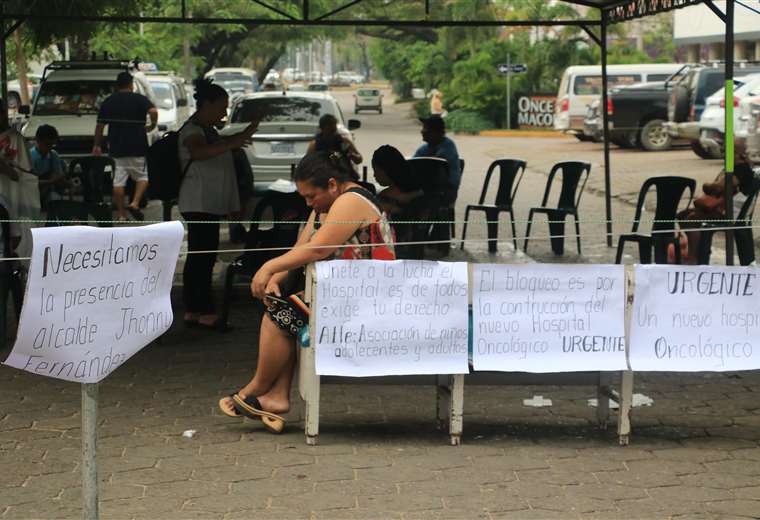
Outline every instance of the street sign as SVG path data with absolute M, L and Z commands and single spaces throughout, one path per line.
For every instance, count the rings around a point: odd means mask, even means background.
M 523 64 L 499 64 L 497 68 L 501 74 L 514 73 L 522 73 L 527 71 L 527 65 Z

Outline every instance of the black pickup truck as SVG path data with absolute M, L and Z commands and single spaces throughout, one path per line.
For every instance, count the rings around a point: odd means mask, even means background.
M 608 107 L 610 135 L 610 141 L 623 148 L 632 148 L 638 146 L 649 151 L 657 151 L 669 149 L 673 141 L 663 126 L 668 119 L 667 109 L 670 83 L 661 81 L 634 84 L 611 89 L 608 98 Z M 603 132 L 603 123 L 599 100 L 590 106 L 584 125 L 584 134 L 600 140 Z

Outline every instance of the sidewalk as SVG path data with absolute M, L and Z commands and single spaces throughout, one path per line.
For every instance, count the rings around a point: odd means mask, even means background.
M 298 396 L 293 392 L 291 419 L 283 435 L 270 435 L 256 422 L 226 418 L 217 410 L 217 399 L 239 388 L 255 368 L 259 312 L 243 287 L 238 288 L 231 319 L 235 329 L 227 334 L 187 329 L 179 322 L 160 341 L 144 349 L 100 385 L 99 450 L 102 519 L 302 519 L 637 518 L 752 518 L 760 512 L 760 374 L 637 374 L 634 391 L 652 398 L 653 406 L 634 409 L 631 446 L 619 448 L 613 426 L 602 432 L 595 426 L 594 389 L 579 387 L 474 387 L 466 389 L 463 446 L 449 447 L 447 434 L 435 428 L 435 395 L 432 386 L 325 385 L 322 389 L 320 446 L 308 447 L 305 443 Z M 0 519 L 81 518 L 79 386 L 37 376 L 0 366 Z M 524 407 L 521 401 L 534 395 L 552 399 L 552 407 Z M 182 316 L 180 293 L 174 288 L 175 314 Z M 512 258 L 506 246 L 497 261 Z M 458 251 L 451 259 L 464 259 Z

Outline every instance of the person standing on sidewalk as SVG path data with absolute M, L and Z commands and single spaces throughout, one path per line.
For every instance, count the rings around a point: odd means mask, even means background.
M 183 299 L 185 307 L 185 325 L 225 331 L 226 325 L 219 320 L 215 311 L 212 294 L 213 268 L 217 257 L 220 235 L 219 221 L 240 210 L 240 203 L 236 173 L 232 151 L 252 143 L 251 137 L 257 131 L 259 120 L 254 120 L 241 132 L 228 136 L 220 136 L 214 127 L 225 117 L 229 99 L 224 89 L 208 80 L 201 79 L 194 81 L 197 110 L 179 132 L 179 156 L 181 169 L 185 172 L 180 188 L 178 207 L 187 224 L 188 236 L 188 251 L 183 272 Z
M 113 186 L 113 196 L 119 221 L 127 220 L 124 202 L 126 182 L 129 176 L 136 184 L 133 199 L 126 208 L 137 220 L 144 220 L 139 206 L 148 186 L 148 180 L 145 162 L 148 146 L 147 134 L 157 127 L 158 111 L 151 101 L 146 97 L 133 91 L 133 76 L 125 71 L 119 74 L 116 81 L 117 91 L 107 98 L 100 107 L 95 133 L 95 138 L 92 154 L 99 157 L 102 153 L 102 145 L 104 129 L 108 124 L 109 155 L 115 160 L 115 167 Z M 150 116 L 150 124 L 146 126 L 146 116 Z

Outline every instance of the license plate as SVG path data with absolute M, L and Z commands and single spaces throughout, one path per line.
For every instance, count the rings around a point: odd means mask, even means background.
M 362 98 L 361 102 L 368 104 L 375 104 L 376 102 L 376 100 L 372 98 Z
M 294 154 L 294 143 L 290 142 L 271 142 L 271 154 Z

